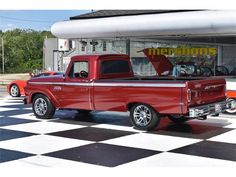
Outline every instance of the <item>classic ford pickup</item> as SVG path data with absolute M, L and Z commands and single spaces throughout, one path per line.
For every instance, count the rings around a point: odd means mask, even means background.
M 88 113 L 93 110 L 116 111 L 130 111 L 130 115 L 131 121 L 135 128 L 143 130 L 152 130 L 158 125 L 162 117 L 168 117 L 175 122 L 183 122 L 193 118 L 205 119 L 207 115 L 216 114 L 223 112 L 227 109 L 235 107 L 234 100 L 226 101 L 225 90 L 225 80 L 218 78 L 203 79 L 191 78 L 184 79 L 171 77 L 136 77 L 133 73 L 129 56 L 120 54 L 107 54 L 105 55 L 90 55 L 76 56 L 72 57 L 71 61 L 64 76 L 56 76 L 40 78 L 33 78 L 27 82 L 25 89 L 26 96 L 25 103 L 32 104 L 33 111 L 36 117 L 44 119 L 52 118 L 56 109 L 75 109 L 83 113 Z

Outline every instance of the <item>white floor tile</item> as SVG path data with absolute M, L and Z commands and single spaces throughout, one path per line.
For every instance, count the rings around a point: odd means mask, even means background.
M 229 124 L 223 127 L 226 128 L 236 128 L 236 115 L 234 119 L 229 119 Z
M 189 123 L 194 124 L 206 126 L 220 127 L 224 127 L 230 125 L 232 121 L 231 119 L 218 117 L 209 117 L 205 120 L 200 120 L 194 119 L 190 121 L 189 122 Z
M 5 166 L 9 168 L 10 167 L 24 167 L 22 168 L 29 167 L 40 167 L 50 167 L 56 168 L 60 167 L 81 168 L 102 168 L 106 169 L 107 167 L 100 166 L 86 163 L 79 162 L 68 160 L 61 159 L 57 158 L 44 156 L 40 155 L 36 155 L 38 156 L 35 156 L 24 158 L 21 159 L 8 162 L 7 162 L 0 164 L 0 167 L 4 167 Z
M 59 137 L 46 135 L 34 135 L 36 136 L 32 136 L 23 138 L 14 139 L 0 142 L 0 147 L 2 148 L 19 151 L 26 152 L 34 154 L 42 154 L 46 153 L 60 150 L 75 147 L 93 143 L 89 141 L 72 139 Z
M 11 106 L 18 105 L 22 105 L 24 103 L 20 103 L 23 101 L 19 102 L 15 103 L 17 102 L 2 102 L 1 101 L 0 106 Z
M 228 132 L 222 134 L 209 139 L 207 140 L 222 142 L 228 143 L 232 143 L 236 144 L 236 129 L 234 130 L 232 130 Z M 236 153 L 236 150 L 235 151 Z
M 103 141 L 103 143 L 118 145 L 132 147 L 141 148 L 146 149 L 164 151 L 168 151 L 177 148 L 195 143 L 200 142 L 201 140 L 186 138 L 175 137 L 169 136 L 160 135 L 144 133 L 139 133 L 141 134 L 136 134 L 122 137 L 109 140 Z
M 119 166 L 118 168 L 130 168 L 135 167 L 144 168 L 151 167 L 149 168 L 164 167 L 236 167 L 236 162 L 229 161 L 217 159 L 209 158 L 202 157 L 189 155 L 173 153 L 169 152 L 166 152 L 159 154 L 146 158 L 142 159 L 132 162 Z
M 1 113 L 1 112 L 8 111 L 19 110 L 19 108 L 8 108 L 0 107 L 0 115 Z M 1 104 L 0 106 L 2 106 Z
M 38 134 L 43 134 L 55 132 L 60 131 L 68 130 L 73 129 L 82 128 L 85 126 L 79 125 L 65 124 L 61 123 L 49 122 L 34 122 L 32 123 L 22 124 L 7 126 L 3 127 L 6 129 L 22 131 L 35 133 Z
M 29 108 L 23 108 L 23 110 L 32 110 L 32 107 L 27 107 Z
M 115 125 L 103 124 L 99 124 L 91 127 L 95 127 L 98 128 L 110 129 L 123 131 L 138 132 L 145 132 L 143 131 L 137 130 L 132 127 L 123 126 Z
M 37 119 L 34 115 L 34 113 L 29 113 L 25 114 L 21 114 L 10 116 L 8 117 L 18 118 L 25 119 L 34 120 L 47 121 L 50 119 Z

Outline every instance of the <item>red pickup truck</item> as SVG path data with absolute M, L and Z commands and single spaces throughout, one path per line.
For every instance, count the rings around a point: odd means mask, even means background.
M 85 113 L 93 110 L 114 111 L 130 111 L 130 118 L 135 128 L 143 130 L 153 130 L 159 123 L 161 118 L 167 116 L 175 122 L 182 122 L 192 118 L 199 118 L 204 119 L 208 115 L 213 114 L 217 114 L 235 106 L 235 101 L 226 101 L 225 90 L 225 80 L 220 78 L 214 79 L 208 79 L 200 80 L 196 78 L 191 78 L 185 79 L 169 77 L 136 77 L 133 73 L 129 56 L 120 54 L 108 54 L 104 55 L 90 55 L 76 56 L 72 57 L 71 61 L 64 76 L 56 76 L 40 78 L 33 78 L 27 82 L 25 89 L 26 96 L 25 103 L 32 104 L 33 111 L 36 117 L 44 119 L 52 118 L 56 109 L 75 109 Z

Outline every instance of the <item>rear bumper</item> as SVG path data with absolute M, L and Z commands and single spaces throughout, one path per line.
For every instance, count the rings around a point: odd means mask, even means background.
M 227 110 L 228 109 L 232 109 L 236 108 L 236 102 L 233 100 L 229 100 L 225 101 L 219 102 L 211 104 L 209 104 L 196 107 L 190 108 L 189 109 L 189 117 L 198 117 L 205 116 L 209 115 L 218 114 Z

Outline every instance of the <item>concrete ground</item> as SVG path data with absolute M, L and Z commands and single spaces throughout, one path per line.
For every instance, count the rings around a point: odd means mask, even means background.
M 28 80 L 30 77 L 29 73 L 18 73 L 16 74 L 0 74 L 0 85 L 5 85 L 9 83 L 14 80 Z
M 0 85 L 0 98 L 4 97 L 8 95 L 7 90 L 7 86 L 5 85 Z

